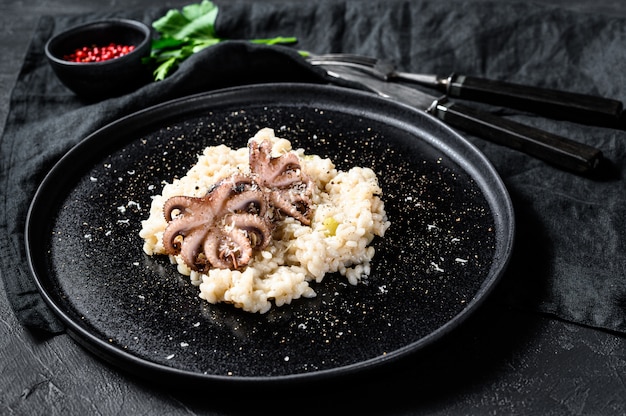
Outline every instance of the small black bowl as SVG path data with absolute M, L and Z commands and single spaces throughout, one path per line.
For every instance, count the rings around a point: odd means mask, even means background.
M 121 19 L 110 19 L 94 22 L 72 28 L 53 37 L 46 43 L 45 52 L 49 62 L 59 79 L 76 94 L 87 99 L 100 99 L 120 95 L 134 90 L 150 80 L 150 71 L 148 66 L 141 61 L 149 55 L 151 47 L 151 29 L 140 21 Z M 105 46 L 111 43 L 122 45 L 134 46 L 134 50 L 123 56 L 98 62 L 75 62 L 67 61 L 64 57 L 83 47 Z

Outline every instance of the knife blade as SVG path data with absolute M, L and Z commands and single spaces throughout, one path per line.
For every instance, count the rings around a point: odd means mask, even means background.
M 329 66 L 320 65 L 331 77 L 350 82 L 388 99 L 394 100 L 429 113 L 449 125 L 498 144 L 521 151 L 559 168 L 584 175 L 593 172 L 604 158 L 600 149 L 545 131 L 484 112 L 450 101 L 446 96 L 437 97 L 404 85 L 381 80 L 349 67 L 333 65 Z
M 406 81 L 433 88 L 451 97 L 483 102 L 527 111 L 557 119 L 568 120 L 579 123 L 618 128 L 625 128 L 626 122 L 622 101 L 592 95 L 526 85 L 453 73 L 449 76 L 415 73 L 399 71 L 393 63 L 381 59 L 349 54 L 314 55 L 310 60 L 313 64 L 345 66 L 355 68 L 386 81 Z

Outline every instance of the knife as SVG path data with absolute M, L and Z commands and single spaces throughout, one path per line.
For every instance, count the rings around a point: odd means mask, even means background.
M 445 96 L 439 98 L 410 87 L 400 84 L 380 80 L 355 69 L 336 65 L 329 66 L 319 65 L 331 77 L 357 84 L 385 98 L 395 100 L 431 114 L 445 123 L 451 126 L 491 141 L 523 152 L 562 169 L 581 174 L 588 174 L 596 169 L 603 158 L 602 152 L 597 148 L 560 136 L 465 106 L 451 101 Z
M 554 118 L 572 121 L 585 124 L 623 128 L 626 123 L 622 101 L 591 95 L 525 85 L 465 75 L 453 74 L 446 77 L 433 74 L 422 74 L 399 71 L 393 63 L 383 60 L 359 55 L 345 54 L 314 55 L 310 60 L 316 64 L 327 65 L 349 66 L 368 73 L 385 81 L 406 81 L 437 89 L 452 97 L 515 108 Z

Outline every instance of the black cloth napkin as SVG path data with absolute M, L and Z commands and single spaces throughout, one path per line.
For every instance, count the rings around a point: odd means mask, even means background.
M 240 40 L 213 46 L 187 60 L 172 76 L 158 83 L 151 83 L 128 95 L 95 102 L 82 101 L 61 85 L 46 62 L 43 49 L 48 37 L 73 25 L 105 17 L 128 17 L 149 23 L 164 14 L 166 9 L 129 10 L 100 14 L 42 17 L 36 29 L 12 94 L 10 110 L 0 148 L 0 176 L 3 208 L 0 213 L 0 267 L 7 295 L 21 324 L 53 334 L 64 329 L 40 298 L 26 263 L 23 229 L 30 201 L 44 175 L 65 152 L 93 131 L 122 116 L 167 100 L 223 87 L 262 82 L 329 82 L 321 73 L 307 66 L 298 56 L 296 48 L 317 53 L 350 52 L 392 59 L 404 70 L 446 74 L 454 72 L 599 95 L 626 101 L 626 20 L 608 16 L 584 14 L 528 3 L 477 2 L 424 0 L 402 1 L 357 0 L 328 2 L 258 2 L 251 4 L 219 2 L 218 35 L 231 40 L 278 36 L 295 36 L 300 40 L 295 48 L 258 46 Z M 504 108 L 482 106 L 487 110 L 600 148 L 614 166 L 614 176 L 597 180 L 565 173 L 521 153 L 471 136 L 466 136 L 486 154 L 501 175 L 512 197 L 517 219 L 516 247 L 508 270 L 495 295 L 503 304 L 549 314 L 571 322 L 626 333 L 626 188 L 622 179 L 626 166 L 626 131 L 542 118 Z

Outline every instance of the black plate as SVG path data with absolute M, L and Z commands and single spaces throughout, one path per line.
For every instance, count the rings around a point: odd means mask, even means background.
M 65 323 L 74 339 L 101 357 L 128 371 L 170 384 L 247 383 L 317 380 L 373 368 L 413 353 L 433 343 L 462 322 L 491 291 L 506 267 L 512 248 L 514 229 L 513 211 L 507 191 L 489 162 L 466 140 L 427 114 L 363 92 L 325 86 L 282 84 L 228 89 L 174 101 L 128 116 L 90 135 L 63 157 L 43 181 L 31 205 L 26 227 L 28 261 L 43 297 Z M 379 178 L 388 215 L 392 224 L 385 237 L 374 241 L 377 251 L 367 283 L 351 287 L 342 276 L 328 275 L 321 284 L 314 284 L 318 297 L 297 301 L 264 314 L 248 314 L 228 305 L 211 305 L 198 298 L 198 290 L 164 258 L 144 255 L 139 222 L 147 217 L 152 195 L 161 192 L 162 183 L 187 172 L 205 146 L 222 143 L 239 148 L 261 127 L 269 127 L 308 153 L 332 158 L 340 169 L 361 166 L 373 167 Z

